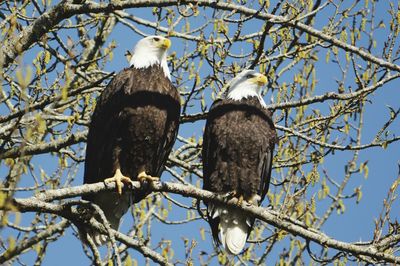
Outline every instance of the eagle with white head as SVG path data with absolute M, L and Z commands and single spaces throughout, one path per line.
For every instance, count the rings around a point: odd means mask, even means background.
M 122 190 L 123 183 L 128 184 L 132 181 L 150 182 L 157 180 L 163 171 L 165 163 L 175 141 L 178 132 L 180 111 L 180 97 L 178 91 L 171 82 L 170 72 L 167 63 L 167 50 L 172 45 L 169 39 L 159 36 L 150 36 L 140 40 L 134 48 L 129 67 L 118 73 L 99 96 L 91 121 L 88 134 L 84 175 L 84 183 L 108 182 L 116 182 L 117 191 L 105 192 L 85 196 L 82 198 L 98 205 L 103 211 L 112 228 L 117 230 L 121 219 L 131 205 L 139 201 L 148 195 L 149 191 L 139 191 L 133 194 Z M 105 237 L 95 232 L 88 231 L 88 235 L 97 244 L 105 243 Z
M 271 116 L 261 95 L 261 90 L 268 80 L 265 76 L 253 70 L 244 70 L 230 82 L 226 96 L 215 101 L 211 107 L 207 118 L 203 141 L 203 188 L 207 190 L 231 197 L 239 198 L 239 205 L 244 200 L 251 204 L 260 205 L 268 190 L 270 179 L 274 146 L 277 141 L 277 134 Z M 256 218 L 249 216 L 238 209 L 206 201 L 208 221 L 211 227 L 213 238 L 217 245 L 221 243 L 228 252 L 235 255 L 239 254 L 243 250 Z

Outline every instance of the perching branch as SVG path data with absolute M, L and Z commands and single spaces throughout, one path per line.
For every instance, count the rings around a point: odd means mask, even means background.
M 208 191 L 197 188 L 176 183 L 164 182 L 154 182 L 151 188 L 153 191 L 174 193 L 203 200 L 207 200 L 212 202 L 226 204 L 227 206 L 239 208 L 248 214 L 254 216 L 263 221 L 280 229 L 288 232 L 294 235 L 319 244 L 324 247 L 328 247 L 351 254 L 355 256 L 367 256 L 373 259 L 377 262 L 400 263 L 400 258 L 381 251 L 377 249 L 379 244 L 361 245 L 354 243 L 348 243 L 336 240 L 321 232 L 307 226 L 302 222 L 293 219 L 289 217 L 268 209 L 261 207 L 252 206 L 245 204 L 241 206 L 237 206 L 237 199 L 227 200 L 219 195 Z M 12 204 L 21 212 L 46 212 L 59 215 L 70 219 L 78 214 L 72 209 L 67 212 L 61 205 L 57 205 L 49 202 L 56 200 L 65 199 L 95 193 L 106 190 L 115 190 L 115 184 L 105 184 L 101 182 L 99 183 L 46 191 L 40 193 L 33 197 L 24 199 L 20 198 L 13 199 Z M 132 190 L 140 189 L 140 182 L 133 182 Z M 122 234 L 115 233 L 116 238 L 126 241 Z M 142 247 L 135 241 L 135 248 Z

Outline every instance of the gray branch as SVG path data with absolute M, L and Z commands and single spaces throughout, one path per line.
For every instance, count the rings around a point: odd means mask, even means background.
M 309 227 L 302 222 L 293 219 L 287 216 L 265 208 L 243 204 L 237 207 L 237 199 L 234 198 L 228 201 L 223 197 L 217 194 L 191 186 L 188 186 L 176 183 L 162 182 L 156 182 L 152 184 L 152 191 L 168 192 L 182 195 L 186 197 L 191 197 L 212 202 L 225 204 L 228 206 L 239 208 L 248 214 L 254 216 L 263 221 L 280 229 L 288 232 L 294 235 L 319 244 L 323 246 L 349 253 L 355 256 L 367 256 L 379 262 L 383 261 L 393 263 L 400 263 L 400 258 L 378 250 L 379 242 L 374 244 L 366 245 L 360 245 L 356 243 L 348 243 L 334 239 L 319 231 Z M 60 215 L 69 219 L 78 214 L 72 210 L 71 213 L 65 213 L 65 208 L 59 205 L 48 203 L 51 201 L 91 194 L 106 190 L 115 190 L 115 184 L 107 184 L 101 183 L 89 184 L 68 188 L 59 189 L 42 192 L 33 197 L 24 199 L 20 198 L 13 199 L 13 204 L 17 207 L 20 212 L 46 212 Z M 139 242 L 129 239 L 130 243 L 134 248 L 139 249 L 143 254 L 145 246 L 140 246 Z M 128 240 L 121 234 L 115 231 L 115 237 L 125 243 Z M 140 189 L 140 182 L 134 182 L 131 189 L 135 190 Z M 103 227 L 102 232 L 106 232 Z

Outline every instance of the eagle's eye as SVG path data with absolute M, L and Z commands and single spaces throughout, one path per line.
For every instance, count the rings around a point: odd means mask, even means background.
M 246 75 L 246 79 L 249 79 L 254 77 L 256 75 L 251 74 L 247 74 L 249 75 Z
M 153 40 L 157 42 L 161 40 L 160 39 L 159 37 L 154 37 Z

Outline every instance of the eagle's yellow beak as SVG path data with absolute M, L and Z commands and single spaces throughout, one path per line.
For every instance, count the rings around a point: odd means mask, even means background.
M 161 46 L 161 47 L 165 49 L 165 50 L 169 49 L 171 45 L 171 41 L 168 39 L 166 38 L 162 41 Z
M 252 78 L 251 81 L 255 83 L 259 86 L 262 86 L 266 84 L 267 82 L 268 81 L 266 76 L 262 74 L 257 74 L 256 77 Z

